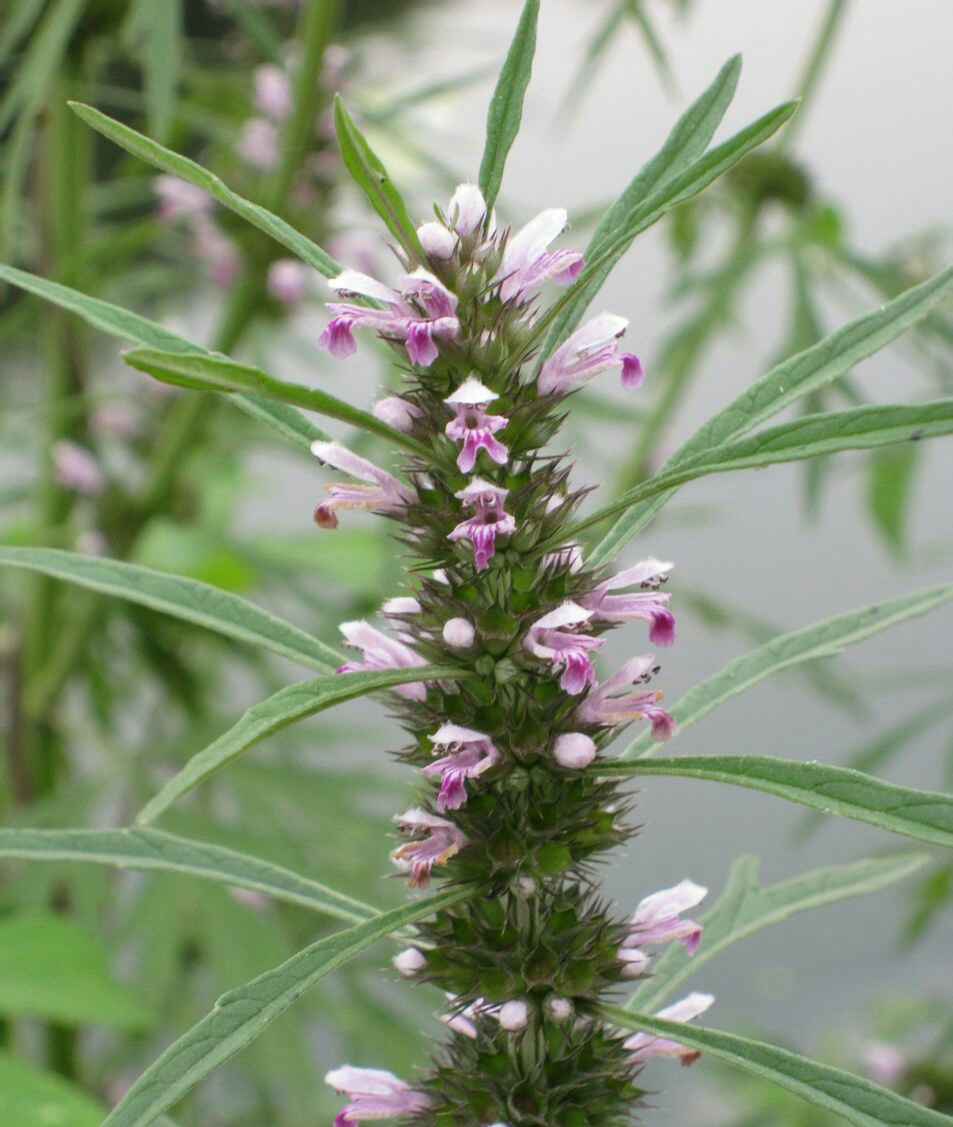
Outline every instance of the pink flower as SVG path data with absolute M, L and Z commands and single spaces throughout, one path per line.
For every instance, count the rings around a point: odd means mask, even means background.
M 269 266 L 267 276 L 267 289 L 270 294 L 287 306 L 293 306 L 299 303 L 307 294 L 310 272 L 304 264 L 293 259 L 282 259 L 274 262 Z
M 210 277 L 217 285 L 228 286 L 233 282 L 240 268 L 240 253 L 232 239 L 223 232 L 211 218 L 201 214 L 195 216 L 192 224 L 193 245 L 195 254 L 203 260 Z
M 399 514 L 416 501 L 416 494 L 411 488 L 401 483 L 392 475 L 337 443 L 317 441 L 312 443 L 311 450 L 321 461 L 369 483 L 364 485 L 335 483 L 326 486 L 333 499 L 320 503 L 314 510 L 314 520 L 320 527 L 333 529 L 339 525 L 335 510 L 339 508 L 366 508 L 393 515 Z
M 184 180 L 168 174 L 162 174 L 153 179 L 153 188 L 158 199 L 157 215 L 161 222 L 172 222 L 179 219 L 191 219 L 198 215 L 209 215 L 213 206 L 213 200 L 207 193 Z
M 591 610 L 595 619 L 610 622 L 626 622 L 639 619 L 650 623 L 649 640 L 655 644 L 669 647 L 675 640 L 675 618 L 667 608 L 671 597 L 668 593 L 659 593 L 659 586 L 666 581 L 673 564 L 650 558 L 620 572 L 601 583 L 581 600 L 582 605 Z M 614 595 L 609 592 L 637 585 L 642 588 L 641 592 L 625 595 Z
M 507 240 L 501 265 L 495 279 L 500 283 L 500 296 L 503 301 L 523 301 L 531 297 L 548 279 L 560 284 L 568 284 L 578 275 L 583 265 L 583 256 L 579 253 L 566 250 L 547 252 L 548 245 L 563 232 L 567 225 L 567 212 L 562 209 L 546 209 Z
M 262 171 L 269 171 L 277 164 L 279 153 L 279 134 L 274 122 L 261 118 L 253 117 L 245 122 L 235 147 L 236 153 L 251 166 Z
M 707 890 L 689 880 L 683 880 L 678 885 L 647 896 L 640 902 L 629 924 L 629 929 L 622 945 L 623 949 L 640 948 L 649 944 L 659 944 L 678 939 L 690 956 L 697 950 L 703 928 L 694 921 L 680 918 L 681 913 L 699 904 L 707 894 Z
M 628 686 L 647 683 L 658 670 L 651 655 L 631 659 L 615 674 L 605 682 L 594 687 L 576 711 L 575 715 L 582 723 L 612 726 L 627 723 L 633 719 L 649 719 L 652 724 L 652 736 L 658 741 L 665 741 L 677 733 L 678 727 L 673 717 L 657 704 L 663 694 L 657 690 L 648 690 L 631 693 L 623 692 Z
M 490 738 L 486 734 L 445 722 L 431 738 L 436 753 L 443 750 L 449 753 L 422 768 L 422 773 L 429 778 L 440 777 L 441 783 L 436 806 L 442 811 L 457 809 L 465 803 L 467 798 L 466 780 L 477 778 L 499 761 L 500 755 Z
M 473 470 L 479 449 L 485 449 L 492 460 L 500 466 L 508 461 L 508 448 L 494 437 L 495 433 L 505 428 L 508 420 L 503 416 L 487 415 L 484 408 L 498 396 L 474 377 L 468 377 L 453 394 L 444 400 L 457 414 L 447 425 L 445 431 L 449 438 L 464 443 L 457 459 L 457 465 L 462 472 L 469 473 Z
M 487 212 L 486 202 L 479 188 L 472 183 L 462 183 L 456 188 L 448 206 L 447 217 L 453 230 L 462 237 L 466 238 L 477 234 L 483 226 Z
M 254 92 L 253 102 L 257 110 L 275 121 L 281 121 L 288 115 L 293 103 L 292 87 L 288 76 L 284 70 L 273 64 L 264 64 L 256 68 L 253 73 Z
M 623 388 L 630 389 L 637 388 L 644 378 L 641 362 L 635 355 L 619 352 L 619 341 L 626 331 L 629 322 L 624 318 L 607 313 L 603 313 L 576 330 L 549 358 L 541 367 L 538 380 L 539 392 L 544 395 L 561 394 L 573 387 L 587 382 L 599 374 L 608 370 L 619 371 Z
M 868 1076 L 877 1083 L 888 1086 L 895 1086 L 901 1081 L 907 1069 L 907 1061 L 902 1052 L 895 1047 L 885 1043 L 876 1041 L 866 1044 L 863 1053 L 863 1060 Z
M 394 396 L 388 396 L 377 401 L 373 408 L 373 413 L 376 418 L 397 430 L 406 433 L 412 432 L 416 421 L 421 415 L 420 409 L 407 400 Z
M 403 642 L 390 637 L 363 620 L 344 622 L 339 627 L 346 640 L 347 644 L 362 651 L 364 660 L 344 663 L 334 671 L 339 673 L 420 667 L 427 664 L 423 658 Z M 426 688 L 422 681 L 394 687 L 395 692 L 409 699 L 421 701 L 426 700 Z
M 429 1107 L 430 1102 L 427 1096 L 411 1089 L 409 1085 L 388 1071 L 360 1068 L 346 1065 L 327 1073 L 324 1081 L 337 1091 L 347 1095 L 349 1101 L 334 1119 L 334 1127 L 342 1127 L 368 1119 L 377 1119 L 419 1114 Z
M 640 1063 L 653 1057 L 679 1058 L 684 1065 L 693 1063 L 698 1057 L 700 1053 L 676 1042 L 654 1034 L 638 1032 L 624 1042 L 624 1047 L 632 1052 L 627 1060 L 629 1064 Z M 693 993 L 678 1002 L 658 1012 L 657 1017 L 668 1020 L 685 1022 L 690 1021 L 704 1013 L 715 1000 L 711 994 Z
M 57 486 L 90 497 L 98 497 L 105 489 L 105 478 L 94 455 L 84 447 L 69 440 L 62 440 L 55 443 L 52 449 L 54 476 Z
M 403 950 L 392 959 L 392 964 L 403 977 L 412 977 L 427 966 L 426 956 L 416 947 L 410 947 Z
M 333 317 L 319 339 L 319 347 L 326 347 L 334 357 L 343 358 L 357 350 L 352 331 L 353 327 L 374 329 L 387 339 L 403 341 L 412 362 L 427 367 L 439 356 L 436 340 L 453 340 L 459 335 L 459 322 L 456 316 L 457 298 L 434 275 L 422 268 L 398 278 L 400 290 L 396 290 L 358 271 L 346 270 L 330 281 L 330 287 L 340 294 L 363 296 L 387 308 L 370 308 L 350 303 L 332 302 L 327 305 Z
M 567 693 L 578 695 L 595 682 L 595 672 L 588 654 L 604 645 L 604 640 L 582 636 L 574 631 L 585 628 L 592 616 L 591 612 L 571 601 L 567 601 L 534 623 L 527 634 L 526 646 L 536 656 L 550 661 L 554 667 L 561 669 L 560 687 Z
M 475 478 L 468 486 L 454 495 L 475 511 L 474 515 L 456 526 L 448 535 L 449 540 L 469 539 L 472 543 L 476 570 L 484 570 L 495 553 L 495 540 L 498 535 L 509 535 L 516 531 L 516 520 L 502 508 L 509 490 L 495 486 L 481 478 Z
M 391 852 L 391 859 L 404 871 L 409 871 L 408 886 L 414 888 L 427 888 L 433 866 L 446 863 L 468 843 L 466 837 L 453 823 L 419 808 L 412 808 L 394 819 L 400 830 L 415 835 L 413 839 Z

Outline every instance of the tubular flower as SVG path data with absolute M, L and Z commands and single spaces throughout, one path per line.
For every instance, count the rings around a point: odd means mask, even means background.
M 329 282 L 330 287 L 339 294 L 364 297 L 386 308 L 372 308 L 350 303 L 328 303 L 328 309 L 334 315 L 319 338 L 318 346 L 327 348 L 333 357 L 344 358 L 357 350 L 352 328 L 372 328 L 387 340 L 402 342 L 412 363 L 428 367 L 439 355 L 436 340 L 455 340 L 461 327 L 456 316 L 458 300 L 434 275 L 421 267 L 398 278 L 400 289 L 393 289 L 358 271 L 346 270 Z
M 365 1120 L 373 1120 L 418 1114 L 427 1109 L 431 1103 L 424 1094 L 413 1090 L 410 1086 L 388 1071 L 360 1068 L 346 1065 L 326 1073 L 325 1082 L 337 1091 L 347 1095 L 349 1101 L 335 1117 L 334 1127 L 342 1127 Z
M 662 697 L 661 691 L 649 690 L 627 693 L 621 690 L 634 685 L 646 683 L 658 669 L 652 656 L 631 658 L 619 671 L 602 684 L 595 686 L 576 712 L 576 717 L 584 723 L 611 726 L 627 723 L 633 719 L 647 719 L 651 722 L 653 738 L 663 743 L 677 733 L 678 727 L 673 717 L 657 703 Z
M 644 898 L 639 904 L 628 926 L 629 930 L 622 944 L 623 949 L 637 949 L 649 944 L 660 944 L 675 940 L 682 944 L 689 955 L 693 955 L 697 949 L 703 930 L 702 926 L 691 920 L 679 918 L 681 913 L 699 904 L 707 894 L 707 890 L 689 880 L 684 880 L 676 886 L 659 891 Z
M 473 470 L 479 449 L 485 449 L 491 459 L 500 466 L 508 461 L 508 448 L 494 437 L 495 433 L 506 427 L 508 420 L 503 416 L 485 414 L 485 407 L 498 396 L 473 377 L 469 377 L 445 401 L 455 412 L 455 417 L 446 426 L 446 434 L 452 439 L 464 443 L 457 459 L 457 465 L 462 472 L 468 473 Z
M 435 753 L 447 750 L 447 754 L 424 767 L 422 773 L 429 778 L 440 777 L 441 783 L 437 803 L 438 809 L 442 811 L 458 809 L 467 799 L 466 780 L 478 777 L 499 761 L 499 753 L 490 738 L 483 733 L 446 722 L 430 739 L 435 748 Z
M 495 486 L 481 478 L 475 478 L 468 486 L 454 495 L 474 511 L 472 517 L 459 523 L 447 536 L 447 540 L 469 539 L 472 545 L 475 565 L 478 571 L 485 570 L 494 555 L 496 536 L 509 535 L 516 531 L 516 522 L 512 515 L 506 513 L 503 507 L 508 493 L 506 489 Z
M 630 1053 L 628 1060 L 630 1064 L 639 1064 L 653 1057 L 667 1057 L 680 1059 L 682 1065 L 689 1065 L 697 1059 L 700 1053 L 676 1042 L 654 1034 L 639 1032 L 626 1040 L 623 1045 Z M 695 992 L 674 1004 L 659 1011 L 657 1017 L 668 1020 L 686 1022 L 690 1021 L 707 1011 L 714 1001 L 713 995 Z
M 639 387 L 645 377 L 640 359 L 633 354 L 620 352 L 619 343 L 628 326 L 627 319 L 604 312 L 578 329 L 563 343 L 541 367 L 538 382 L 540 393 L 546 395 L 561 394 L 576 386 L 587 383 L 596 376 L 608 370 L 619 371 L 623 388 L 632 389 Z
M 604 644 L 604 639 L 583 636 L 573 631 L 587 628 L 592 612 L 568 600 L 555 610 L 539 619 L 531 626 L 527 636 L 527 648 L 536 656 L 548 660 L 557 668 L 562 669 L 560 687 L 569 694 L 578 695 L 595 682 L 595 673 L 589 654 Z
M 521 303 L 531 298 L 546 281 L 552 280 L 559 284 L 568 284 L 578 275 L 585 263 L 580 253 L 567 250 L 549 252 L 547 248 L 567 228 L 567 212 L 562 209 L 546 209 L 507 240 L 501 265 L 496 277 L 500 285 L 501 301 Z
M 432 866 L 444 864 L 456 855 L 467 843 L 466 837 L 453 823 L 418 808 L 413 808 L 394 818 L 399 829 L 414 835 L 412 839 L 394 850 L 391 855 L 392 860 L 404 871 L 408 872 L 408 886 L 414 888 L 424 888 L 428 887 Z
M 359 478 L 368 484 L 363 485 L 334 483 L 326 487 L 332 499 L 319 504 L 314 510 L 314 520 L 319 527 L 333 529 L 339 525 L 335 510 L 339 508 L 365 508 L 396 515 L 402 514 L 408 505 L 416 502 L 416 494 L 392 475 L 336 443 L 318 441 L 311 444 L 311 452 L 323 462 Z
M 346 662 L 336 669 L 337 673 L 419 667 L 427 664 L 423 658 L 403 642 L 391 638 L 362 619 L 343 623 L 339 627 L 348 645 L 360 649 L 364 655 L 361 662 Z M 394 691 L 408 699 L 422 701 L 426 699 L 427 691 L 422 682 L 396 686 Z
M 620 572 L 599 584 L 581 603 L 592 612 L 594 618 L 602 621 L 620 623 L 639 619 L 649 623 L 649 640 L 657 645 L 668 646 L 675 641 L 675 618 L 667 608 L 671 595 L 659 591 L 660 585 L 666 581 L 673 565 L 650 558 Z M 611 592 L 638 585 L 643 590 L 627 595 L 616 595 Z

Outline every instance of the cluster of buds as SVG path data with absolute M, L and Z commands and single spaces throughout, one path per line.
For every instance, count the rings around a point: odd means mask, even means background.
M 464 677 L 402 686 L 395 701 L 411 742 L 399 757 L 418 771 L 423 797 L 395 820 L 401 842 L 390 855 L 413 889 L 425 888 L 434 876 L 467 887 L 472 895 L 418 926 L 416 941 L 394 960 L 400 976 L 434 984 L 451 999 L 443 1019 L 451 1033 L 430 1071 L 411 1086 L 387 1072 L 349 1066 L 328 1073 L 328 1083 L 349 1097 L 336 1125 L 395 1115 L 428 1127 L 609 1127 L 625 1120 L 639 1104 L 638 1072 L 651 1056 L 694 1057 L 683 1045 L 641 1033 L 626 1040 L 600 1018 L 600 1002 L 621 983 L 646 973 L 652 948 L 675 940 L 694 953 L 702 928 L 681 914 L 700 902 L 706 891 L 690 881 L 644 898 L 629 923 L 618 921 L 592 887 L 591 860 L 631 836 L 619 783 L 598 774 L 600 749 L 624 724 L 647 720 L 656 739 L 668 739 L 677 728 L 650 682 L 659 670 L 654 656 L 635 656 L 600 684 L 593 661 L 610 627 L 638 620 L 655 646 L 671 646 L 676 631 L 664 584 L 673 564 L 650 558 L 613 575 L 590 569 L 568 529 L 582 492 L 571 492 L 565 459 L 544 452 L 558 428 L 567 398 L 599 373 L 614 372 L 624 388 L 637 388 L 645 375 L 637 357 L 621 348 L 627 321 L 605 312 L 578 328 L 542 363 L 533 364 L 533 330 L 542 286 L 571 284 L 584 266 L 579 252 L 551 247 L 566 228 L 566 212 L 549 208 L 515 233 L 498 228 L 477 187 L 465 183 L 417 234 L 426 259 L 405 257 L 392 285 L 351 269 L 332 280 L 331 318 L 318 344 L 342 360 L 359 350 L 355 330 L 369 330 L 391 346 L 406 377 L 401 393 L 378 401 L 376 416 L 415 440 L 416 452 L 393 474 L 333 443 L 317 443 L 314 454 L 359 481 L 328 485 L 329 499 L 316 506 L 315 521 L 323 528 L 336 528 L 342 510 L 364 507 L 400 524 L 415 586 L 383 606 L 391 634 L 364 622 L 343 624 L 344 640 L 362 653 L 341 670 L 437 665 L 459 667 Z M 703 1012 L 712 998 L 695 993 L 661 1013 L 685 1021 Z

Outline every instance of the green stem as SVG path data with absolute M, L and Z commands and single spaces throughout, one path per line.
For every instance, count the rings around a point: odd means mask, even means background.
M 807 105 L 815 93 L 825 66 L 829 59 L 839 26 L 846 11 L 848 0 L 830 0 L 826 15 L 821 25 L 801 77 L 795 88 L 795 95 L 801 99 L 801 109 L 780 134 L 775 150 L 782 152 L 791 147 L 798 130 L 804 123 Z

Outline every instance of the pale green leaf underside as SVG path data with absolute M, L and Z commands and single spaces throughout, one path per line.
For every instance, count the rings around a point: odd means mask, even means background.
M 904 621 L 925 614 L 953 598 L 953 586 L 935 586 L 852 610 L 784 635 L 734 660 L 717 673 L 697 685 L 670 709 L 683 731 L 722 704 L 754 686 L 769 676 L 805 662 L 838 655 L 848 647 Z M 649 733 L 643 733 L 620 754 L 623 760 L 651 756 L 659 749 Z
M 778 1086 L 811 1103 L 840 1116 L 856 1127 L 953 1127 L 953 1120 L 860 1077 L 808 1059 L 786 1049 L 721 1031 L 698 1028 L 686 1023 L 669 1021 L 612 1007 L 602 1007 L 606 1017 L 621 1028 L 655 1034 L 700 1051 Z
M 230 189 L 216 176 L 195 162 L 172 151 L 90 106 L 74 102 L 70 106 L 83 121 L 134 156 L 167 173 L 178 177 L 205 191 L 219 203 L 234 212 L 284 246 L 304 262 L 328 278 L 340 273 L 341 267 L 331 256 L 285 221 L 264 208 L 245 199 Z
M 269 862 L 209 843 L 186 838 L 150 828 L 41 830 L 0 828 L 0 859 L 20 859 L 36 861 L 95 863 L 124 869 L 170 871 L 267 894 L 277 900 L 297 905 L 351 923 L 363 922 L 377 915 L 376 909 L 315 881 Z
M 249 709 L 233 727 L 196 755 L 150 800 L 137 817 L 139 824 L 147 824 L 156 820 L 175 802 L 256 743 L 293 723 L 341 703 L 408 683 L 462 676 L 460 670 L 435 667 L 416 668 L 332 675 L 289 686 Z
M 598 774 L 609 776 L 657 776 L 686 777 L 731 784 L 768 793 L 831 815 L 838 815 L 929 844 L 953 849 L 953 795 L 913 789 L 885 782 L 852 769 L 757 755 L 713 755 L 609 762 L 598 766 Z
M 384 913 L 367 922 L 316 942 L 278 967 L 223 995 L 209 1014 L 170 1047 L 140 1077 L 104 1122 L 102 1127 L 146 1127 L 218 1067 L 252 1042 L 263 1030 L 317 982 L 355 957 L 376 941 L 472 894 L 470 890 L 452 889 Z
M 705 964 L 733 944 L 765 928 L 802 912 L 880 890 L 911 875 L 925 863 L 927 855 L 919 852 L 871 858 L 848 864 L 820 868 L 768 887 L 760 887 L 758 881 L 759 858 L 748 855 L 735 861 L 723 893 L 709 911 L 698 919 L 705 929 L 695 956 L 689 956 L 680 943 L 671 943 L 652 961 L 650 973 L 634 992 L 626 1004 L 627 1009 L 650 1012 L 655 1010 Z
M 923 283 L 906 291 L 887 304 L 865 314 L 832 333 L 816 344 L 775 367 L 704 424 L 662 467 L 660 474 L 665 474 L 698 455 L 737 438 L 781 411 L 799 399 L 839 378 L 858 363 L 874 354 L 930 313 L 937 303 L 953 296 L 953 268 L 949 268 Z M 634 506 L 620 518 L 590 555 L 591 564 L 599 567 L 611 561 L 634 536 L 644 528 L 676 491 L 672 488 Z
M 304 666 L 326 673 L 337 667 L 344 657 L 298 628 L 276 617 L 238 596 L 199 581 L 152 570 L 138 565 L 56 549 L 16 547 L 0 547 L 0 566 L 9 566 L 37 572 L 111 596 L 124 599 L 193 623 L 239 641 L 245 642 L 293 660 Z

